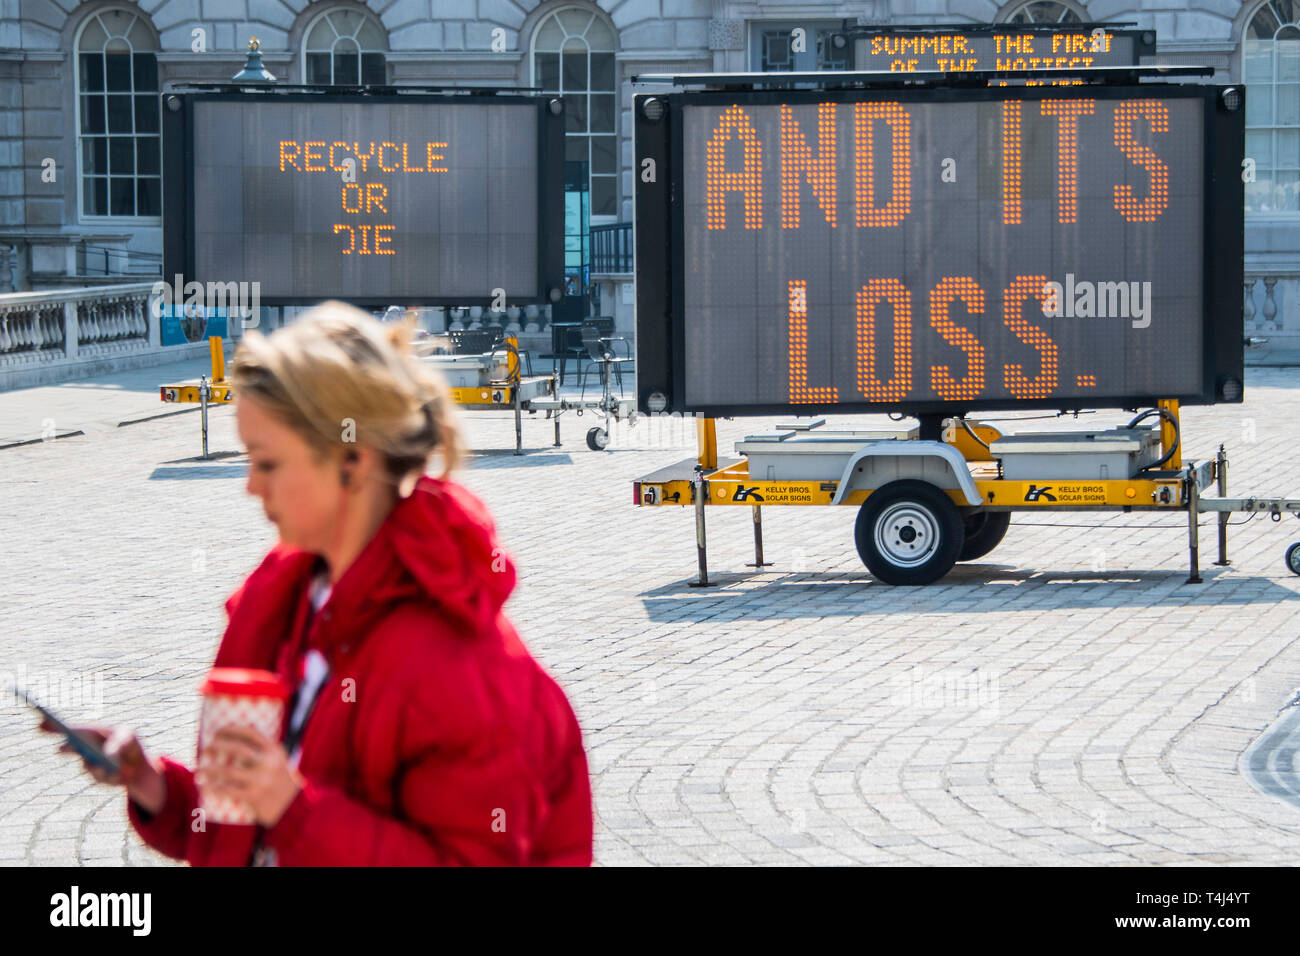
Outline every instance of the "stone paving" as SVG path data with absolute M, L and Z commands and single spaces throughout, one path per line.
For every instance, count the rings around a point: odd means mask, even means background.
M 564 419 L 564 447 L 552 449 L 550 422 L 525 419 L 526 458 L 512 457 L 513 423 L 509 416 L 471 412 L 462 418 L 477 457 L 461 479 L 487 501 L 522 574 L 508 611 L 532 649 L 568 691 L 587 737 L 598 819 L 596 860 L 603 864 L 1286 864 L 1300 856 L 1300 813 L 1252 789 L 1237 760 L 1300 686 L 1300 580 L 1282 566 L 1284 546 L 1300 537 L 1300 522 L 1259 519 L 1231 531 L 1232 568 L 1213 567 L 1213 519 L 1203 518 L 1203 586 L 1186 585 L 1185 516 L 1018 514 L 998 550 L 927 588 L 893 588 L 873 582 L 852 548 L 852 509 L 764 509 L 768 569 L 754 571 L 748 511 L 709 511 L 710 574 L 718 586 L 694 590 L 694 522 L 689 509 L 634 509 L 630 480 L 694 453 L 690 446 L 649 448 L 642 432 L 618 430 L 610 452 L 589 452 L 582 439 L 591 417 Z M 196 734 L 197 689 L 225 625 L 222 603 L 274 541 L 258 505 L 244 494 L 244 457 L 198 461 L 198 416 L 187 415 L 1 450 L 0 671 L 14 672 L 69 713 L 135 726 L 149 749 L 190 758 Z M 96 785 L 31 727 L 27 713 L 5 697 L 0 700 L 0 862 L 12 864 L 164 864 L 129 831 L 120 792 Z M 1300 370 L 1250 370 L 1246 405 L 1184 410 L 1186 453 L 1201 458 L 1228 444 L 1233 491 L 1300 496 Z M 0 418 L 38 436 L 51 399 L 14 393 L 0 397 Z M 1021 430 L 1121 424 L 1123 412 L 1027 423 Z M 237 450 L 231 408 L 212 412 L 212 450 Z M 720 447 L 771 427 L 772 419 L 719 422 Z

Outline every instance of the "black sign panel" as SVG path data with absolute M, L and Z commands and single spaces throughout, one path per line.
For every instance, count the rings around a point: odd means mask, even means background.
M 488 304 L 494 297 L 512 303 L 547 301 L 549 290 L 562 287 L 562 121 L 545 109 L 546 99 L 521 96 L 401 96 L 383 97 L 260 94 L 210 95 L 175 96 L 179 110 L 163 110 L 173 134 L 168 136 L 165 273 L 200 282 L 258 282 L 263 304 L 300 303 L 335 297 L 361 303 Z
M 1156 51 L 1154 31 L 1110 30 L 1103 27 L 1073 27 L 1066 24 L 1047 29 L 1039 28 L 1018 29 L 1010 25 L 992 29 L 952 27 L 923 30 L 854 28 L 857 34 L 866 33 L 859 50 L 858 69 L 894 72 L 938 71 L 943 72 L 1057 70 L 1138 65 L 1141 57 L 1152 56 Z
M 1154 85 L 1134 87 L 1048 87 L 884 92 L 683 94 L 670 97 L 667 117 L 654 124 L 638 114 L 638 151 L 667 165 L 669 187 L 643 182 L 638 193 L 638 347 L 641 397 L 663 391 L 675 409 L 716 414 L 872 410 L 950 411 L 1003 407 L 1125 407 L 1164 398 L 1213 403 L 1226 379 L 1242 377 L 1242 110 L 1225 111 L 1217 87 Z

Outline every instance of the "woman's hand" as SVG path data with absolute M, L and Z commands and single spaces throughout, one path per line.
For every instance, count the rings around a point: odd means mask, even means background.
M 84 769 L 98 782 L 116 786 L 125 786 L 130 799 L 152 815 L 158 813 L 166 802 L 166 780 L 160 766 L 147 757 L 139 741 L 131 731 L 122 728 L 77 727 L 72 730 L 89 742 L 99 747 L 119 764 L 119 770 L 114 774 L 83 760 Z M 59 733 L 54 726 L 43 719 L 38 729 L 48 733 Z M 63 753 L 76 753 L 66 741 L 58 750 Z
M 217 732 L 212 743 L 202 754 L 201 768 L 196 775 L 197 784 L 207 793 L 244 802 L 249 806 L 256 821 L 264 826 L 272 826 L 279 821 L 302 787 L 303 779 L 289 764 L 288 756 L 283 747 L 252 729 L 230 727 Z

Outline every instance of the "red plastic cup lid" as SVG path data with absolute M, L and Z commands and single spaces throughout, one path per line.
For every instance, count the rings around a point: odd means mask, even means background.
M 266 670 L 227 667 L 212 669 L 199 691 L 206 695 L 221 694 L 287 698 L 290 690 L 277 675 Z

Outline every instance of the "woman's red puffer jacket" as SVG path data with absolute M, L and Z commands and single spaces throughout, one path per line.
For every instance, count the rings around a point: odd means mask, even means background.
M 491 519 L 480 500 L 456 483 L 423 477 L 412 494 L 400 500 L 308 626 L 308 592 L 317 557 L 279 544 L 226 603 L 230 621 L 214 665 L 275 670 L 295 687 L 304 648 L 319 648 L 331 667 L 303 736 L 299 769 L 308 783 L 276 824 L 269 828 L 197 822 L 198 797 L 192 770 L 166 757 L 167 804 L 152 818 L 128 799 L 130 821 L 146 843 L 169 856 L 198 865 L 247 865 L 258 841 L 283 865 L 591 864 L 592 808 L 586 758 L 577 721 L 563 692 L 530 656 L 501 610 L 516 581 L 514 565 L 497 544 Z

